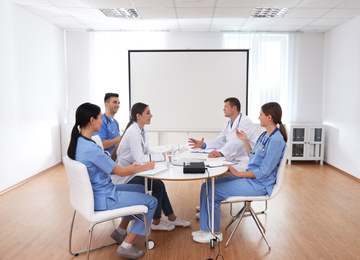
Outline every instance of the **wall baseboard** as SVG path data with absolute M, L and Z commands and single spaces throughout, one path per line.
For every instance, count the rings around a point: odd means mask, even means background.
M 5 190 L 0 191 L 0 196 L 28 182 L 48 172 L 62 164 L 62 162 L 60 162 L 52 166 L 47 169 L 36 174 L 10 187 L 5 189 Z
M 348 176 L 346 177 L 350 177 L 350 178 L 355 180 L 356 181 L 360 182 L 360 179 L 340 169 L 324 161 L 324 165 L 325 164 L 336 170 L 342 174 Z

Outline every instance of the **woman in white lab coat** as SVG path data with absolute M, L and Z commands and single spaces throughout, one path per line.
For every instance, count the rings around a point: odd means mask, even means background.
M 123 167 L 131 165 L 134 163 L 144 163 L 150 161 L 165 161 L 165 153 L 161 153 L 150 149 L 148 143 L 149 138 L 144 129 L 144 126 L 151 123 L 152 114 L 150 112 L 149 106 L 143 103 L 137 103 L 132 106 L 131 113 L 131 118 L 117 147 L 114 151 L 112 158 L 118 164 Z M 190 226 L 190 222 L 182 220 L 175 215 L 168 197 L 164 183 L 160 180 L 153 180 L 152 182 L 153 186 L 151 188 L 151 182 L 149 178 L 148 185 L 152 190 L 152 195 L 158 199 L 158 205 L 154 214 L 153 221 L 151 225 L 151 230 L 164 230 L 168 231 L 172 230 L 177 226 L 185 227 Z M 114 184 L 121 184 L 125 183 L 132 184 L 138 184 L 145 185 L 145 178 L 140 176 L 131 175 L 123 177 L 116 175 L 112 175 L 112 180 Z M 168 218 L 168 222 L 161 219 L 161 210 Z

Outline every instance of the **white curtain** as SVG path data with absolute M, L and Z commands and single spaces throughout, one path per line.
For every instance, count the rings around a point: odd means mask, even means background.
M 165 37 L 163 32 L 91 32 L 91 91 L 92 101 L 96 104 L 101 104 L 102 111 L 104 111 L 104 94 L 108 92 L 114 92 L 119 94 L 120 104 L 120 108 L 115 117 L 120 122 L 120 128 L 124 129 L 129 119 L 129 100 L 128 67 L 128 50 L 145 49 L 161 49 L 165 48 Z
M 258 123 L 258 119 L 260 108 L 264 103 L 273 101 L 277 102 L 282 106 L 283 114 L 283 121 L 286 121 L 287 117 L 288 78 L 289 34 L 251 33 L 224 33 L 223 42 L 224 48 L 231 49 L 249 49 L 249 71 L 248 94 L 248 114 L 254 123 Z

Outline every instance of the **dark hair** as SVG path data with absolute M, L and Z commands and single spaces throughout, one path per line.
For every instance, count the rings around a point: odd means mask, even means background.
M 266 116 L 271 115 L 273 120 L 275 124 L 279 124 L 280 126 L 280 131 L 286 143 L 287 141 L 287 133 L 284 125 L 283 125 L 281 120 L 282 116 L 282 110 L 280 105 L 276 102 L 271 102 L 264 104 L 261 108 L 261 109 Z
M 109 102 L 110 98 L 113 97 L 117 97 L 118 99 L 119 95 L 117 93 L 113 93 L 109 92 L 110 93 L 106 93 L 104 99 L 104 103 Z
M 75 155 L 78 138 L 80 135 L 80 129 L 85 126 L 89 123 L 91 118 L 97 119 L 98 116 L 101 111 L 100 107 L 94 104 L 88 103 L 84 103 L 77 108 L 76 113 L 76 121 L 71 134 L 71 138 L 68 149 L 67 154 L 71 159 L 75 160 Z
M 149 105 L 139 102 L 133 105 L 130 112 L 130 120 L 125 129 L 122 136 L 121 137 L 119 142 L 116 146 L 111 155 L 111 157 L 115 162 L 117 158 L 117 150 L 119 146 L 123 136 L 124 136 L 127 130 L 131 125 L 133 122 L 137 122 L 137 114 L 143 115 L 142 114 L 148 106 Z
M 240 112 L 241 110 L 241 106 L 240 102 L 237 98 L 233 97 L 231 97 L 226 99 L 225 98 L 224 102 L 229 102 L 230 106 L 232 107 L 236 106 L 237 107 L 237 111 Z

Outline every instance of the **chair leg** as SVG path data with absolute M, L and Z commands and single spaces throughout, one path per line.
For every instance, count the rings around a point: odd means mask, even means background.
M 254 212 L 254 211 L 251 206 L 251 201 L 247 201 L 243 202 L 245 203 L 243 207 L 232 219 L 225 229 L 226 231 L 230 225 L 237 219 L 238 219 L 236 224 L 225 246 L 226 247 L 227 247 L 231 239 L 239 224 L 241 220 L 245 215 L 246 211 L 247 213 L 248 211 L 254 220 L 266 243 L 267 243 L 269 250 L 271 250 L 271 248 L 270 244 L 267 239 L 265 235 L 265 229 L 263 225 L 257 216 L 258 212 Z M 267 201 L 265 201 L 266 205 L 266 208 L 264 212 L 263 213 L 266 211 L 267 207 Z
M 246 210 L 246 207 L 244 206 L 237 215 L 238 215 L 238 219 L 236 224 L 225 246 L 226 247 L 227 247 L 232 237 L 238 226 L 240 222 L 243 217 Z M 233 219 L 228 225 L 225 230 L 227 230 L 227 228 L 235 221 L 234 217 Z
M 245 207 L 244 205 L 241 210 L 235 215 L 232 217 L 232 219 L 226 227 L 225 230 L 227 230 L 230 225 L 237 219 L 239 218 L 239 216 L 244 214 L 246 212 L 244 212 L 246 208 Z
M 141 216 L 142 214 L 144 220 L 141 220 L 138 216 L 134 215 L 133 214 L 134 218 L 135 218 L 139 221 L 143 223 L 144 223 L 145 233 L 145 239 L 147 254 L 147 259 L 149 260 L 150 258 L 149 249 L 150 251 L 149 246 L 149 240 L 148 236 L 149 236 L 147 229 L 147 222 L 146 217 L 144 213 L 141 213 Z
M 256 212 L 255 213 L 255 214 L 259 215 L 257 214 L 262 214 L 266 213 L 268 204 L 267 205 L 267 200 L 264 201 L 265 205 L 264 210 Z M 233 215 L 233 203 L 230 203 L 230 207 L 229 209 L 231 217 L 233 217 L 233 218 L 237 216 L 238 215 Z M 247 213 L 245 216 L 249 216 Z
M 79 254 L 77 253 L 73 253 L 71 248 L 72 244 L 72 235 L 74 222 L 76 214 L 76 210 L 74 210 L 73 216 L 70 228 L 69 243 L 69 253 L 72 255 L 76 256 Z
M 101 248 L 110 246 L 118 244 L 115 242 L 116 243 L 111 243 L 98 247 L 90 249 L 91 245 L 91 243 L 93 227 L 98 224 L 103 222 L 93 223 L 90 229 L 89 230 L 89 236 L 87 250 L 80 251 L 75 253 L 72 252 L 72 236 L 74 223 L 76 214 L 76 210 L 74 210 L 73 216 L 70 228 L 69 243 L 69 253 L 74 256 L 78 256 L 78 255 L 86 252 L 87 254 L 87 259 L 89 259 L 89 256 L 90 252 Z M 102 221 L 104 222 L 106 221 Z
M 255 213 L 251 207 L 250 208 L 250 212 L 254 220 L 257 225 L 258 228 L 262 235 L 268 246 L 269 250 L 271 250 L 271 247 L 266 237 L 264 232 L 265 230 L 259 219 L 257 217 Z
M 145 214 L 142 213 L 144 221 L 145 234 L 146 246 L 147 254 L 147 258 L 148 260 L 150 259 L 149 256 L 150 255 L 149 252 L 149 241 L 147 227 L 147 222 Z

